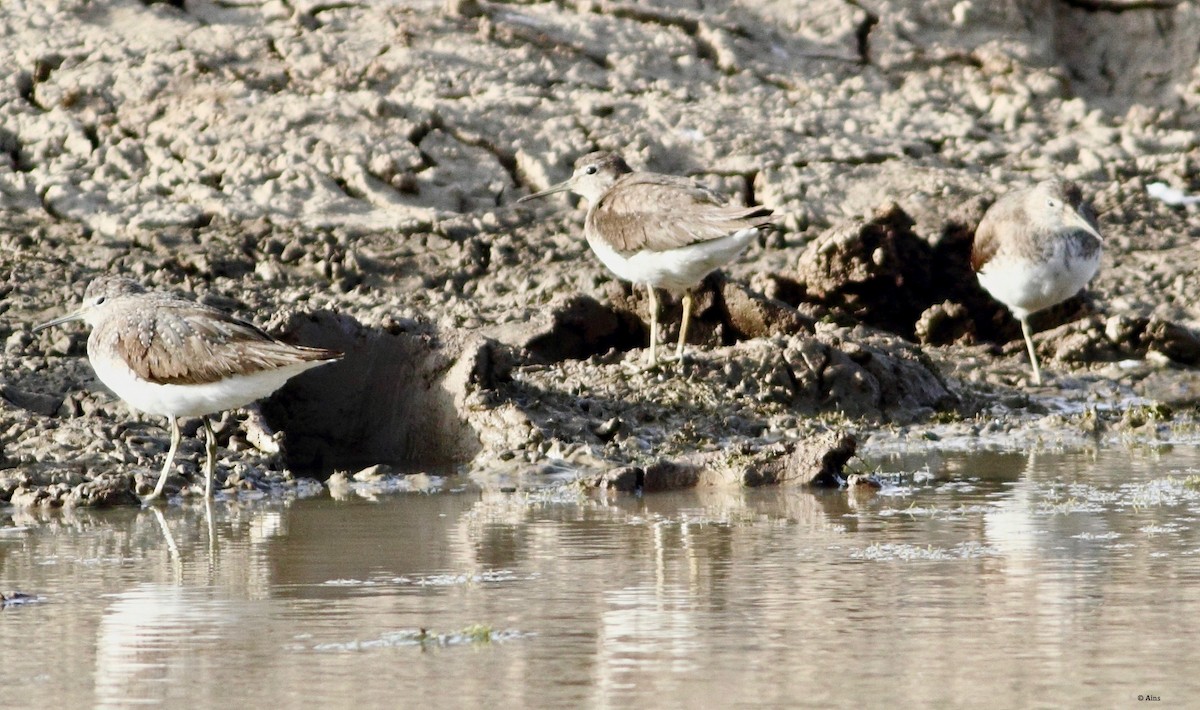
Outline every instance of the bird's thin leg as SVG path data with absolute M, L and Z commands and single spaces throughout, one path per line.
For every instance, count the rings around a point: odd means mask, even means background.
M 649 362 L 653 364 L 657 362 L 656 349 L 658 337 L 658 303 L 654 286 L 650 284 L 647 284 L 649 299 L 650 323 L 650 335 Z
M 1033 373 L 1033 383 L 1037 385 L 1042 385 L 1042 380 L 1038 360 L 1032 337 L 1032 332 L 1026 319 L 1020 319 L 1022 330 L 1032 365 Z
M 682 362 L 685 347 L 687 332 L 689 325 L 692 306 L 692 295 L 690 290 L 684 292 L 682 299 L 682 305 L 683 311 L 678 344 L 676 354 L 676 359 Z
M 212 488 L 215 471 L 215 463 L 217 444 L 216 435 L 206 414 L 202 419 L 206 434 L 206 443 L 205 482 L 205 499 L 212 499 Z
M 143 501 L 150 501 L 158 498 L 162 493 L 175 456 L 180 442 L 181 435 L 176 415 L 168 415 L 170 426 L 170 443 L 165 462 L 159 478 L 153 491 Z

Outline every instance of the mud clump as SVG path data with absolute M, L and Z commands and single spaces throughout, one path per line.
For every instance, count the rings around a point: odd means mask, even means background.
M 582 487 L 630 493 L 646 493 L 691 488 L 699 486 L 728 485 L 751 487 L 771 485 L 795 485 L 819 487 L 839 487 L 846 483 L 845 466 L 857 451 L 857 440 L 854 435 L 842 432 L 826 432 L 802 439 L 769 445 L 751 455 L 732 459 L 712 455 L 694 457 L 692 461 L 660 460 L 646 466 L 622 466 L 581 481 Z
M 1039 349 L 1059 362 L 1080 364 L 1151 358 L 1190 367 L 1200 365 L 1200 333 L 1183 325 L 1151 317 L 1132 317 L 1124 315 L 1114 315 L 1106 318 L 1092 314 L 1046 332 L 1041 338 Z
M 614 350 L 624 351 L 639 347 L 648 339 L 648 329 L 636 315 L 614 306 L 603 304 L 592 297 L 582 294 L 571 294 L 556 299 L 529 321 L 510 324 L 488 332 L 495 339 L 525 350 L 537 362 L 549 363 L 567 359 L 582 359 Z
M 973 320 L 971 320 L 968 309 L 960 303 L 952 301 L 946 301 L 931 306 L 921 313 L 914 327 L 914 336 L 919 342 L 934 345 L 947 345 L 959 342 L 972 342 L 975 337 L 975 329 Z
M 931 277 L 932 249 L 912 231 L 915 221 L 896 204 L 892 203 L 882 208 L 866 223 L 850 223 L 830 230 L 817 237 L 801 255 L 795 267 L 792 300 L 816 302 L 849 315 L 859 322 L 896 333 L 912 340 L 917 319 L 934 299 L 934 287 Z
M 1156 352 L 1177 363 L 1192 366 L 1200 365 L 1200 335 L 1194 330 L 1179 324 L 1152 318 L 1144 319 L 1144 327 L 1139 329 L 1143 319 L 1132 319 L 1134 323 L 1133 331 L 1141 330 L 1140 337 L 1135 340 L 1135 353 L 1140 353 L 1142 346 L 1146 352 Z
M 856 453 L 858 443 L 856 437 L 849 433 L 829 432 L 809 440 L 777 445 L 759 455 L 760 463 L 746 468 L 740 479 L 743 485 L 752 486 L 783 484 L 795 484 L 822 487 L 839 487 L 845 480 L 844 467 Z
M 751 339 L 729 346 L 692 350 L 685 362 L 647 366 L 641 350 L 546 365 L 533 363 L 510 351 L 503 359 L 509 370 L 480 378 L 472 399 L 496 404 L 468 417 L 487 449 L 500 449 L 498 459 L 536 461 L 549 457 L 579 466 L 606 469 L 593 483 L 603 488 L 652 490 L 714 483 L 713 471 L 728 470 L 729 462 L 748 458 L 779 438 L 801 442 L 836 431 L 838 438 L 857 422 L 907 422 L 958 407 L 958 399 L 918 347 L 896 336 L 861 326 L 852 329 L 817 323 L 814 331 Z M 772 477 L 751 473 L 723 476 L 754 486 Z
M 795 384 L 793 405 L 802 411 L 837 411 L 849 417 L 882 420 L 912 421 L 955 406 L 958 400 L 933 364 L 919 348 L 897 337 L 859 326 L 853 329 L 823 328 L 813 338 L 793 338 L 784 348 L 783 359 Z
M 619 467 L 596 477 L 580 482 L 584 487 L 629 493 L 649 493 L 693 488 L 700 482 L 702 470 L 699 466 L 671 461 L 662 460 L 644 467 L 638 466 L 627 466 Z
M 126 472 L 111 472 L 85 476 L 80 471 L 56 470 L 13 472 L 0 476 L 0 500 L 6 500 L 15 507 L 26 508 L 93 507 L 98 508 L 141 504 L 134 490 L 134 475 Z
M 72 488 L 65 501 L 66 506 L 87 507 L 107 507 L 127 505 L 140 505 L 140 500 L 134 491 L 133 477 L 127 473 L 110 473 L 97 476 Z
M 441 467 L 470 461 L 480 447 L 477 439 L 456 409 L 452 387 L 445 382 L 461 351 L 457 343 L 445 341 L 432 327 L 413 321 L 397 322 L 385 329 L 365 327 L 349 316 L 323 312 L 294 315 L 280 328 L 287 338 L 345 353 L 340 362 L 300 375 L 262 405 L 269 426 L 284 433 L 284 457 L 290 471 L 325 478 L 334 470 L 355 470 L 382 463 L 418 470 Z

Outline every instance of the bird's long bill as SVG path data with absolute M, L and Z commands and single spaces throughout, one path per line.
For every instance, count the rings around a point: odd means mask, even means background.
M 1102 237 L 1095 226 L 1077 209 L 1069 209 L 1069 219 L 1073 222 L 1075 226 L 1093 235 L 1099 240 L 1103 241 Z
M 38 325 L 32 328 L 31 332 L 37 332 L 54 326 L 73 321 L 83 319 L 84 315 L 82 311 L 72 313 Z
M 573 178 L 559 183 L 541 191 L 519 198 L 516 202 L 521 203 L 534 199 L 539 198 L 553 194 L 570 190 L 573 186 Z

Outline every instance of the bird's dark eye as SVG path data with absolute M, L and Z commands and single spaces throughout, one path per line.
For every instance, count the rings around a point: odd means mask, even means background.
M 1056 208 L 1060 206 L 1059 202 L 1053 198 L 1049 198 L 1047 201 L 1048 206 L 1052 208 Z
M 106 296 L 101 296 L 96 299 L 95 304 L 98 305 L 102 305 L 106 300 Z
M 589 175 L 597 174 L 598 170 L 598 166 L 593 164 L 594 165 L 589 165 L 585 168 L 584 172 Z

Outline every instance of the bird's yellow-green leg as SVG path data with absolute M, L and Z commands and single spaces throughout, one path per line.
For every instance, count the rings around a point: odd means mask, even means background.
M 205 499 L 212 499 L 212 488 L 215 471 L 215 464 L 217 444 L 215 432 L 213 430 L 210 422 L 208 416 L 204 416 L 202 419 L 206 434 L 206 439 L 205 488 Z
M 689 326 L 692 306 L 692 295 L 690 290 L 684 292 L 682 299 L 682 305 L 683 311 L 678 344 L 676 354 L 676 359 L 682 361 L 685 347 L 687 332 Z
M 168 415 L 170 426 L 170 445 L 164 465 L 154 489 L 143 501 L 151 501 L 160 497 L 164 489 L 166 481 L 180 442 L 181 435 L 176 415 Z
M 1022 330 L 1032 365 L 1033 373 L 1033 383 L 1037 385 L 1042 385 L 1042 380 L 1038 360 L 1032 337 L 1032 332 L 1026 319 L 1020 319 Z
M 649 362 L 652 364 L 657 362 L 657 355 L 656 351 L 658 336 L 658 303 L 654 285 L 647 284 L 647 288 L 649 296 L 650 324 L 650 331 Z

